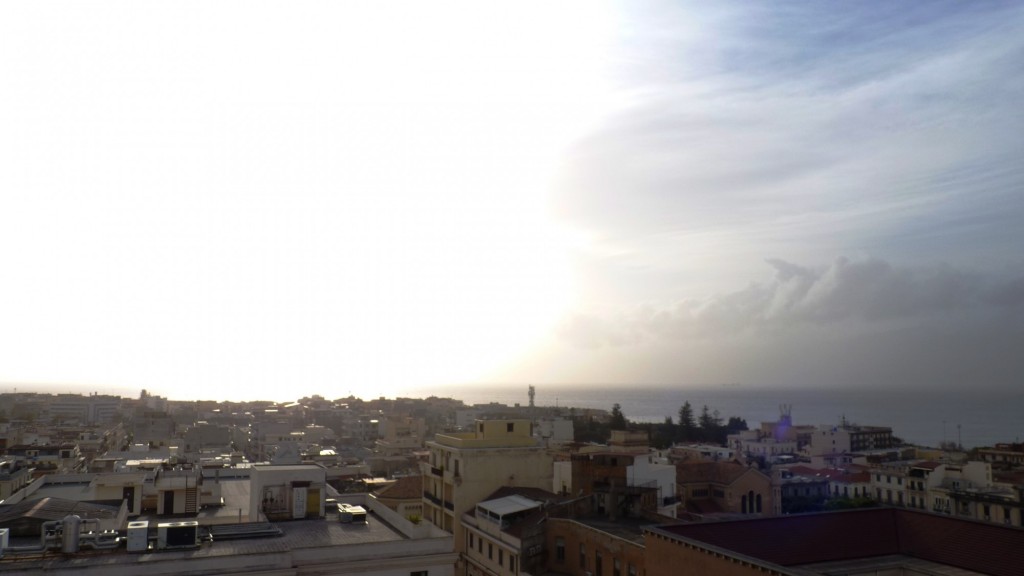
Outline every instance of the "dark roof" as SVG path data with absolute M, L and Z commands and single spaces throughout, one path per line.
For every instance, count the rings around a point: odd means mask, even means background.
M 685 511 L 692 514 L 702 515 L 715 514 L 726 512 L 715 500 L 709 499 L 688 499 L 686 502 Z
M 0 524 L 25 518 L 43 521 L 61 520 L 69 515 L 76 515 L 82 518 L 112 519 L 117 517 L 119 510 L 119 506 L 111 506 L 53 497 L 46 497 L 38 500 L 24 501 L 8 506 L 0 506 Z
M 730 484 L 749 471 L 753 469 L 733 461 L 716 462 L 712 461 L 700 461 L 690 462 L 684 461 L 676 464 L 676 470 L 677 484 L 710 482 L 724 484 Z
M 782 566 L 790 566 L 900 554 L 951 566 L 999 576 L 1018 576 L 1024 563 L 1024 530 L 916 511 L 891 508 L 871 509 L 733 521 L 664 526 L 656 527 L 657 532 L 719 548 Z

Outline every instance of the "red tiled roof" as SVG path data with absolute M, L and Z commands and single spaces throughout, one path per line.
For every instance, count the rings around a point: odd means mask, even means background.
M 752 468 L 732 461 L 723 462 L 685 461 L 676 464 L 676 475 L 678 484 L 712 482 L 724 484 L 730 484 Z
M 396 482 L 385 487 L 378 491 L 377 496 L 388 499 L 403 500 L 422 499 L 423 487 L 422 476 L 417 475 L 399 478 Z

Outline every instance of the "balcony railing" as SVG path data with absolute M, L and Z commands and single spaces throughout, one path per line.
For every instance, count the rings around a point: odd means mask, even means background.
M 423 497 L 435 505 L 439 507 L 443 505 L 441 499 L 435 496 L 428 491 L 423 491 Z

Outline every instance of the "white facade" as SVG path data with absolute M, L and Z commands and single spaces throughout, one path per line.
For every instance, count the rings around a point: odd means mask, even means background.
M 642 486 L 652 482 L 657 485 L 658 493 L 658 513 L 667 516 L 674 516 L 676 508 L 675 500 L 676 490 L 676 467 L 665 459 L 659 457 L 654 454 L 644 456 L 640 455 L 635 457 L 633 465 L 627 466 L 626 473 L 627 484 L 631 486 Z
M 323 518 L 326 513 L 326 472 L 323 467 L 316 465 L 275 465 L 257 464 L 252 466 L 250 479 L 250 519 L 255 521 L 259 514 L 271 521 L 317 517 Z

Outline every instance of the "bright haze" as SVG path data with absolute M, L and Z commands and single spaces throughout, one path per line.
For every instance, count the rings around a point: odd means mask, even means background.
M 308 395 L 377 397 L 428 386 L 520 382 L 778 386 L 1019 387 L 1024 359 L 1024 7 L 1016 3 L 516 2 L 385 2 L 25 2 L 0 5 L 0 387 L 84 391 L 149 391 L 179 399 L 289 399 Z

